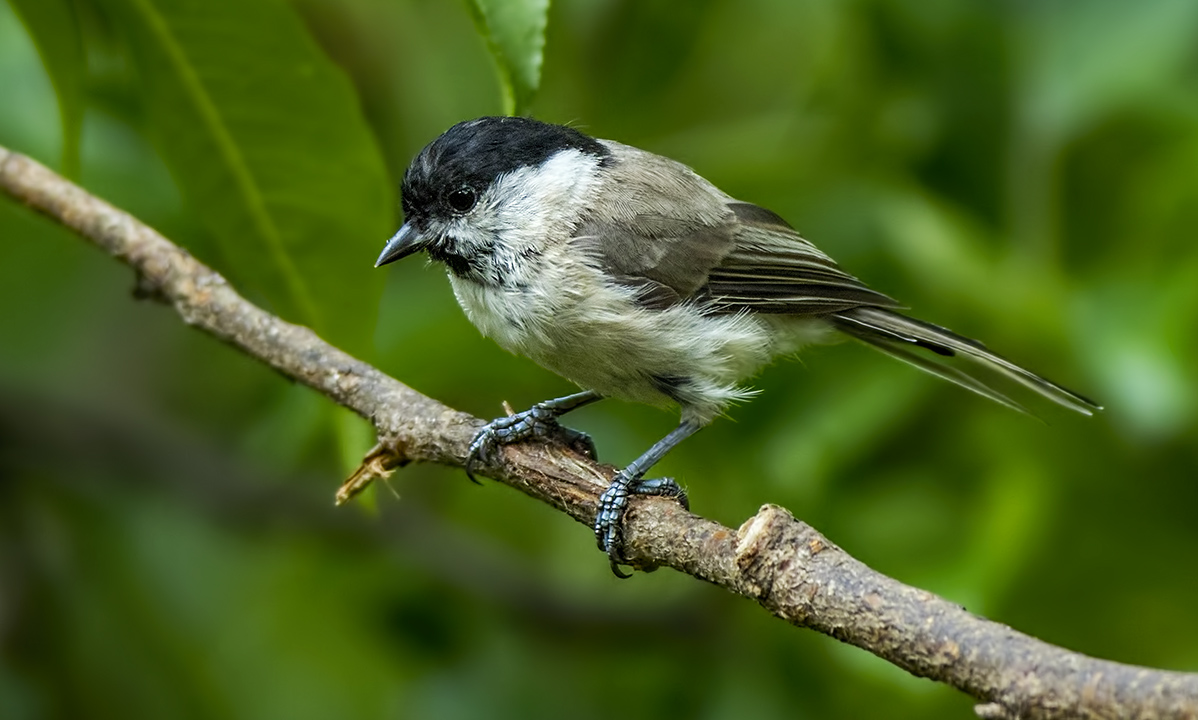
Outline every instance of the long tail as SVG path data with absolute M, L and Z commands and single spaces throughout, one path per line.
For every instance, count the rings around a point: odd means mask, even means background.
M 1065 407 L 1086 415 L 1091 415 L 1102 407 L 1092 401 L 1023 368 L 990 351 L 982 344 L 932 324 L 916 320 L 886 309 L 870 307 L 859 307 L 831 315 L 830 319 L 839 330 L 900 360 L 1021 412 L 1028 412 L 1020 404 L 975 376 L 970 370 L 979 366 L 997 373 Z M 921 349 L 930 351 L 943 358 L 960 357 L 976 367 L 959 368 L 921 353 Z

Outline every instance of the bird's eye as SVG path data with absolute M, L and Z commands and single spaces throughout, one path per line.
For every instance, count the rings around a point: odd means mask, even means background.
M 476 203 L 477 199 L 474 189 L 468 186 L 464 186 L 449 193 L 446 200 L 450 207 L 455 211 L 459 213 L 464 213 L 470 211 Z

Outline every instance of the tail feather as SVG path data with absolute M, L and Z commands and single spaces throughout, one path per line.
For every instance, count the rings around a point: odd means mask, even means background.
M 968 367 L 959 368 L 915 352 L 913 348 L 923 348 L 943 357 L 959 357 L 995 372 L 1067 408 L 1086 415 L 1091 415 L 1102 407 L 1084 397 L 1027 370 L 990 351 L 982 344 L 932 324 L 916 320 L 889 310 L 871 307 L 860 307 L 834 314 L 830 318 L 837 329 L 898 359 L 1018 411 L 1027 412 L 1020 404 L 974 375 Z

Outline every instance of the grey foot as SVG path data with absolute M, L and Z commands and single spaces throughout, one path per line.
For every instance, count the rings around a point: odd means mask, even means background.
M 621 571 L 619 567 L 622 563 L 622 523 L 630 495 L 652 495 L 676 499 L 683 508 L 689 510 L 689 501 L 685 491 L 671 478 L 657 478 L 643 479 L 632 477 L 621 471 L 599 498 L 599 504 L 594 526 L 598 547 L 608 555 L 612 570 L 617 577 L 627 578 L 632 576 Z
M 528 410 L 508 416 L 497 418 L 481 428 L 472 440 L 465 465 L 466 474 L 474 482 L 473 468 L 478 461 L 489 462 L 494 459 L 494 453 L 500 447 L 530 439 L 557 442 L 593 460 L 597 458 L 596 448 L 590 436 L 585 433 L 559 425 L 557 418 L 561 411 L 547 403 L 539 403 Z

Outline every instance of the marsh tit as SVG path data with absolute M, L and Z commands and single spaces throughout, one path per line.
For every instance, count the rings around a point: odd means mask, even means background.
M 617 474 L 601 498 L 593 531 L 619 576 L 621 519 L 631 493 L 686 497 L 671 479 L 644 479 L 645 473 L 671 449 L 751 391 L 738 384 L 780 355 L 845 335 L 1007 406 L 1023 409 L 976 371 L 981 370 L 1030 389 L 1067 408 L 1089 415 L 1100 406 L 995 354 L 980 343 L 896 312 L 903 306 L 851 276 L 774 212 L 730 197 L 683 164 L 630 146 L 589 137 L 575 129 L 517 117 L 485 117 L 457 124 L 425 147 L 406 170 L 401 187 L 405 223 L 386 245 L 375 266 L 381 266 L 420 251 L 445 264 L 456 298 L 474 326 L 507 350 L 529 358 L 577 384 L 583 391 L 489 423 L 474 438 L 466 471 L 500 445 L 530 438 L 562 437 L 580 447 L 588 445 L 584 435 L 557 425 L 559 415 L 607 397 L 681 408 L 681 424 Z

